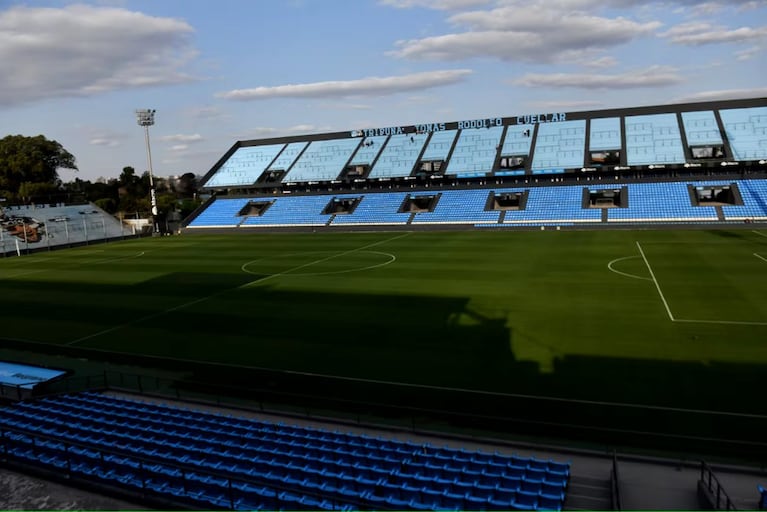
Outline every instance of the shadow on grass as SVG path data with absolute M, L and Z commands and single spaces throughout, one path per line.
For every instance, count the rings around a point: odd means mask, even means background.
M 514 359 L 514 334 L 507 325 L 513 311 L 495 317 L 472 310 L 467 297 L 434 297 L 407 290 L 395 295 L 284 290 L 266 283 L 251 288 L 237 288 L 255 279 L 253 275 L 176 273 L 133 285 L 93 284 L 77 286 L 78 296 L 96 299 L 88 307 L 63 299 L 72 292 L 70 283 L 38 282 L 31 293 L 28 285 L 8 282 L 0 301 L 7 320 L 53 331 L 74 318 L 91 323 L 93 332 L 131 317 L 135 323 L 75 346 L 36 346 L 8 340 L 3 346 L 63 354 L 69 357 L 188 372 L 189 377 L 175 384 L 179 387 L 259 400 L 290 402 L 303 406 L 350 410 L 358 414 L 425 415 L 449 422 L 460 428 L 487 428 L 610 443 L 645 443 L 670 449 L 706 450 L 712 446 L 743 456 L 763 457 L 753 451 L 767 431 L 767 416 L 726 416 L 715 411 L 766 413 L 759 391 L 767 378 L 767 367 L 762 364 L 721 364 L 569 355 L 555 360 L 551 373 L 542 373 L 536 364 Z M 150 307 L 163 297 L 184 307 L 142 320 L 135 317 L 135 301 L 143 301 L 150 312 L 163 313 Z M 541 397 L 628 403 L 701 410 L 697 413 L 547 399 Z M 715 441 L 681 441 L 675 436 L 710 438 Z M 655 432 L 656 436 L 643 439 L 627 431 Z M 751 442 L 742 454 L 732 440 Z M 217 300 L 195 301 L 208 296 Z

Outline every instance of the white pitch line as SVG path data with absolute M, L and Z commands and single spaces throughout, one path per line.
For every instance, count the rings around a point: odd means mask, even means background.
M 149 315 L 79 338 L 65 344 L 72 345 L 128 327 L 144 321 L 153 319 L 164 315 L 202 302 L 225 293 L 232 291 L 234 289 L 226 289 L 207 296 L 196 299 L 153 314 Z M 308 266 L 326 261 L 330 259 L 346 255 L 398 239 L 411 234 L 410 231 L 405 234 L 370 244 L 312 262 L 306 263 L 278 274 L 274 274 L 260 278 L 240 286 L 235 289 L 241 289 L 257 283 L 261 283 L 272 278 L 281 276 Z
M 406 233 L 392 238 L 377 242 L 358 248 L 336 254 L 292 268 L 284 272 L 269 275 L 255 280 L 240 286 L 239 288 L 246 288 L 252 285 L 261 283 L 272 278 L 287 275 L 298 270 L 327 261 L 360 251 L 410 235 L 412 233 L 408 232 Z
M 705 320 L 683 319 L 675 319 L 672 321 L 679 323 L 702 323 L 713 324 L 736 325 L 744 325 L 763 326 L 767 326 L 767 322 L 740 321 L 720 320 Z
M 637 240 L 636 244 L 645 263 L 647 267 L 651 277 L 661 298 L 669 318 L 672 322 L 675 321 L 674 317 L 665 298 L 657 280 L 640 244 Z
M 757 253 L 754 253 L 752 254 L 763 261 L 767 262 L 767 258 L 765 258 Z
M 752 230 L 752 232 L 761 236 L 766 237 L 767 237 L 767 235 L 756 230 Z
M 627 277 L 643 280 L 651 281 L 651 279 L 647 277 L 638 276 L 620 271 L 613 268 L 612 265 L 617 262 L 625 260 L 638 258 L 640 256 L 628 256 L 626 257 L 618 258 L 611 261 L 607 264 L 608 269 L 613 272 Z
M 139 252 L 139 253 L 123 257 L 111 258 L 99 260 L 94 261 L 85 263 L 81 263 L 81 265 L 95 265 L 99 264 L 125 260 L 140 257 L 147 253 L 144 251 Z

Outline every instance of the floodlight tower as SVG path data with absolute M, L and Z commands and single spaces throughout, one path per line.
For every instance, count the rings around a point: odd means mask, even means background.
M 138 125 L 144 127 L 148 164 L 148 168 L 150 183 L 150 193 L 151 209 L 153 217 L 154 233 L 159 234 L 159 229 L 156 217 L 158 213 L 155 191 L 153 180 L 153 174 L 149 134 L 149 127 L 155 124 L 154 123 L 155 109 L 137 109 L 136 111 L 137 121 Z

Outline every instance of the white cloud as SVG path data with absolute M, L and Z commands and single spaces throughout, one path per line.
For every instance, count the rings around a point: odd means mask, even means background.
M 380 0 L 380 4 L 401 9 L 410 8 L 425 8 L 439 10 L 457 10 L 489 4 L 492 0 Z
M 199 142 L 205 139 L 199 134 L 177 134 L 173 135 L 167 135 L 159 137 L 159 140 L 166 142 L 171 142 L 188 143 Z
M 744 61 L 752 59 L 754 57 L 762 51 L 759 46 L 754 46 L 749 48 L 735 52 L 736 60 L 740 61 Z
M 574 101 L 537 101 L 531 102 L 527 105 L 534 108 L 555 109 L 575 109 L 601 107 L 605 105 L 602 101 L 586 100 L 576 100 Z
M 758 88 L 730 89 L 720 90 L 704 91 L 690 94 L 680 97 L 674 99 L 675 102 L 719 101 L 733 99 L 746 99 L 763 97 L 767 97 L 767 87 L 762 87 Z
M 193 79 L 182 69 L 196 55 L 189 38 L 194 29 L 182 20 L 150 16 L 120 8 L 73 5 L 62 8 L 44 8 L 14 7 L 0 12 L 0 60 L 2 67 L 0 74 L 0 105 L 11 105 L 56 97 L 79 96 L 120 89 L 181 83 Z
M 256 127 L 237 134 L 233 134 L 233 138 L 240 140 L 244 140 L 302 134 L 325 132 L 333 131 L 333 128 L 329 126 L 318 126 L 310 124 L 300 124 L 287 127 Z
M 115 147 L 120 145 L 120 142 L 112 138 L 106 137 L 93 137 L 87 142 L 91 145 L 110 147 Z
M 684 45 L 698 46 L 707 44 L 730 43 L 736 43 L 761 39 L 767 37 L 767 26 L 755 28 L 749 27 L 742 27 L 735 29 L 728 29 L 724 27 L 714 26 L 708 23 L 700 22 L 693 22 L 679 25 L 661 34 L 662 37 L 667 37 L 672 43 Z
M 595 59 L 582 62 L 581 64 L 588 67 L 593 68 L 605 68 L 617 66 L 618 62 L 614 57 L 608 56 L 603 56 Z
M 593 15 L 581 10 L 577 2 L 546 2 L 533 0 L 526 2 L 516 1 L 504 3 L 494 9 L 463 12 L 449 16 L 448 21 L 456 27 L 464 27 L 468 30 L 418 39 L 401 40 L 396 43 L 397 49 L 389 53 L 396 57 L 417 60 L 448 60 L 452 61 L 476 57 L 493 57 L 504 60 L 530 62 L 553 62 L 582 58 L 587 52 L 600 51 L 649 35 L 661 25 L 658 21 L 638 22 L 621 17 L 613 18 Z
M 179 145 L 175 145 L 171 146 L 170 150 L 175 152 L 179 152 L 184 151 L 190 147 L 186 144 L 177 144 Z
M 384 96 L 408 91 L 421 90 L 453 84 L 463 81 L 473 71 L 464 69 L 423 72 L 400 76 L 378 77 L 370 77 L 356 80 L 316 82 L 312 83 L 257 87 L 249 89 L 239 89 L 217 94 L 218 97 L 233 100 L 255 100 L 281 97 L 304 98 L 318 98 L 364 96 Z
M 189 115 L 195 118 L 200 119 L 204 119 L 208 120 L 219 119 L 223 118 L 228 117 L 220 108 L 213 106 L 206 106 L 200 107 L 192 108 L 187 111 Z
M 321 104 L 317 105 L 317 108 L 333 110 L 371 110 L 373 107 L 370 105 L 360 103 L 340 102 L 326 102 Z
M 676 69 L 668 66 L 653 66 L 643 69 L 630 71 L 620 74 L 568 73 L 537 74 L 532 72 L 510 82 L 514 85 L 529 87 L 576 88 L 587 89 L 624 89 L 648 87 L 662 87 L 676 84 L 684 81 L 683 77 L 678 73 Z

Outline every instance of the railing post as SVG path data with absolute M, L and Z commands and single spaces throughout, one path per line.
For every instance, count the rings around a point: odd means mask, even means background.
M 71 462 L 71 455 L 69 452 L 70 444 L 68 443 L 66 444 L 65 445 L 65 450 L 67 462 L 67 474 L 70 479 L 72 475 Z
M 717 480 L 717 488 L 716 497 L 717 509 L 721 508 L 720 507 L 721 495 L 721 486 Z

